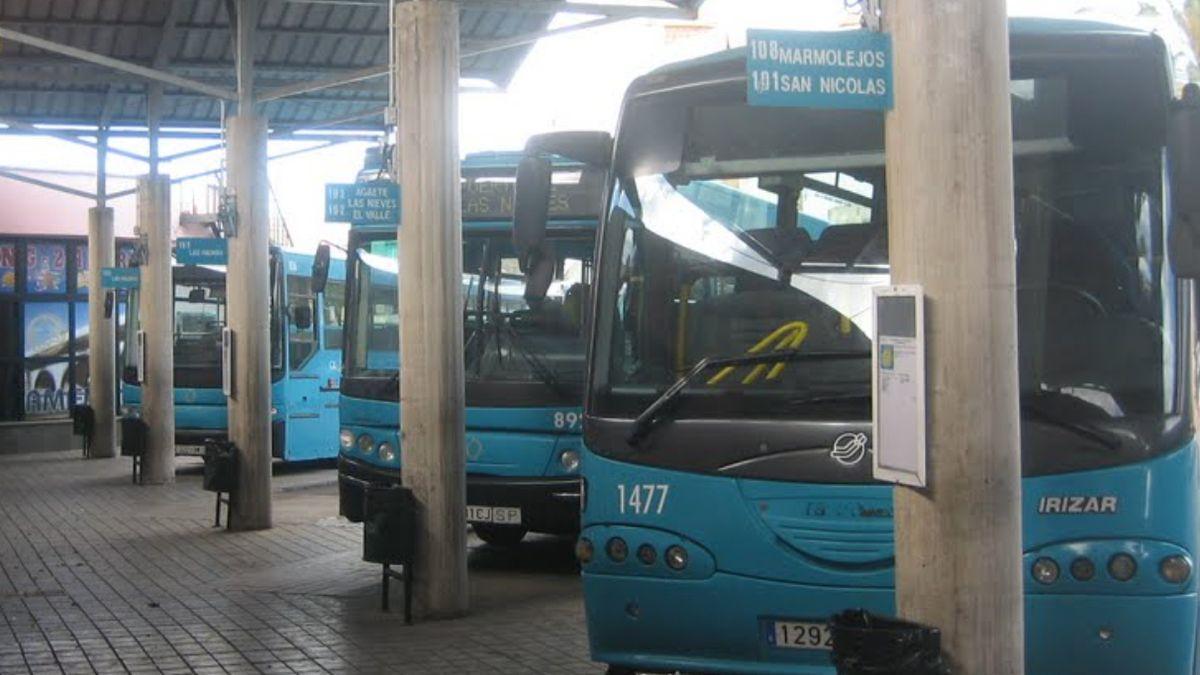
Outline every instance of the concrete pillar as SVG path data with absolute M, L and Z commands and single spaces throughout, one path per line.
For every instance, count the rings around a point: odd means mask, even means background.
M 175 478 L 175 435 L 173 336 L 173 295 L 170 212 L 170 179 L 166 176 L 151 177 L 143 176 L 138 180 L 138 228 L 147 245 L 147 258 L 141 270 L 139 310 L 142 329 L 145 333 L 145 371 L 142 386 L 142 414 L 149 427 L 146 452 L 143 464 L 143 482 L 150 484 L 173 483 Z M 130 344 L 136 349 L 136 341 Z
M 886 133 L 890 260 L 893 284 L 922 284 L 927 302 L 928 489 L 897 488 L 895 492 L 896 581 L 898 610 L 903 617 L 939 627 L 955 673 L 1015 675 L 1023 671 L 1023 592 L 1014 219 L 1008 33 L 1004 0 L 895 0 L 883 9 L 894 43 L 895 109 L 888 115 Z
M 235 234 L 228 241 L 227 303 L 228 325 L 233 332 L 234 360 L 233 388 L 228 404 L 230 438 L 240 451 L 239 487 L 231 503 L 230 528 L 236 530 L 266 529 L 272 525 L 271 482 L 271 389 L 269 219 L 267 164 L 267 124 L 265 118 L 243 114 L 229 119 L 227 167 L 230 185 L 235 195 L 237 218 Z
M 399 228 L 400 305 L 401 397 L 402 479 L 413 491 L 420 506 L 414 600 L 417 613 L 433 619 L 464 614 L 468 608 L 466 552 L 463 334 L 460 295 L 462 261 L 460 170 L 458 140 L 459 21 L 457 4 L 443 0 L 415 0 L 396 5 L 396 76 L 399 113 L 395 161 L 402 190 L 403 226 Z
M 104 298 L 107 291 L 101 287 L 102 268 L 115 266 L 115 249 L 112 208 L 89 208 L 88 247 L 88 367 L 89 371 L 88 388 L 89 402 L 95 413 L 95 427 L 89 456 L 96 458 L 111 458 L 116 456 L 115 422 L 116 404 L 115 325 L 113 317 L 105 317 Z

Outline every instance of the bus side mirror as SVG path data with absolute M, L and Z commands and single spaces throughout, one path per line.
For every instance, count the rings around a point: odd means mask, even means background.
M 311 287 L 314 294 L 319 294 L 324 292 L 328 279 L 330 265 L 331 249 L 329 244 L 323 243 L 317 249 L 315 254 L 312 268 Z
M 311 328 L 313 324 L 313 311 L 311 306 L 305 305 L 298 305 L 291 308 L 293 324 L 300 330 L 307 330 Z
M 548 220 L 552 172 L 552 165 L 548 156 L 540 155 L 526 155 L 521 160 L 517 169 L 513 211 L 513 237 L 514 243 L 521 256 L 522 271 L 528 272 L 527 265 L 530 255 L 540 247 L 544 239 Z
M 115 296 L 115 291 L 110 290 L 105 293 L 104 308 L 104 315 L 105 319 L 111 319 L 113 315 Z
M 1185 86 L 1182 97 L 1173 104 L 1168 125 L 1167 151 L 1171 192 L 1170 197 L 1171 210 L 1169 226 L 1170 259 L 1177 277 L 1195 279 L 1200 278 L 1200 86 L 1193 83 Z

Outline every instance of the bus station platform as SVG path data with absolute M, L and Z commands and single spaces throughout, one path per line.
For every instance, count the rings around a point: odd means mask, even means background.
M 329 466 L 275 467 L 274 529 L 239 534 L 213 528 L 213 494 L 201 491 L 201 463 L 181 459 L 175 485 L 151 488 L 131 485 L 129 460 L 82 460 L 77 452 L 0 455 L 0 675 L 31 673 L 497 673 L 595 673 L 603 668 L 588 661 L 581 592 L 570 539 L 532 538 L 514 550 L 492 548 L 471 537 L 471 614 L 464 619 L 403 625 L 401 584 L 393 584 L 392 612 L 380 610 L 380 567 L 361 561 L 361 527 L 337 518 L 336 470 Z

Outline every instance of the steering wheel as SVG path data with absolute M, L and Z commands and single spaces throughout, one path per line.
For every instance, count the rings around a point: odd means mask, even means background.
M 539 313 L 533 310 L 527 309 L 523 310 L 517 310 L 512 312 L 507 315 L 507 321 L 510 326 L 515 329 L 530 328 L 536 327 L 540 321 Z
M 1051 282 L 1043 288 L 1033 288 L 1017 289 L 1021 291 L 1032 292 L 1043 291 L 1048 295 L 1052 293 L 1074 297 L 1091 308 L 1094 316 L 1101 317 L 1107 317 L 1109 313 L 1103 302 L 1092 292 L 1077 287 Z

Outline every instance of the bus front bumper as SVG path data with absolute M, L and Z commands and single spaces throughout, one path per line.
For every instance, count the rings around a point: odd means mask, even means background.
M 513 477 L 467 474 L 467 502 L 469 506 L 519 508 L 521 512 L 521 527 L 533 532 L 553 534 L 572 534 L 579 531 L 581 480 L 577 477 Z M 338 460 L 339 478 L 339 513 L 352 522 L 361 522 L 363 518 L 363 494 L 369 486 L 396 485 L 400 483 L 400 470 L 386 469 L 340 455 Z
M 778 648 L 766 637 L 774 619 L 819 622 L 846 608 L 863 607 L 886 616 L 895 613 L 893 588 L 814 587 L 717 572 L 708 578 L 691 580 L 591 573 L 585 569 L 583 576 L 588 630 L 592 659 L 647 672 L 698 672 L 715 673 L 835 675 L 828 651 Z M 1025 672 L 1031 675 L 1126 675 L 1134 672 L 1160 675 L 1191 675 L 1197 630 L 1197 595 L 1192 593 L 1165 596 L 1063 595 L 1027 594 L 1025 601 Z M 605 555 L 598 544 L 597 555 Z

